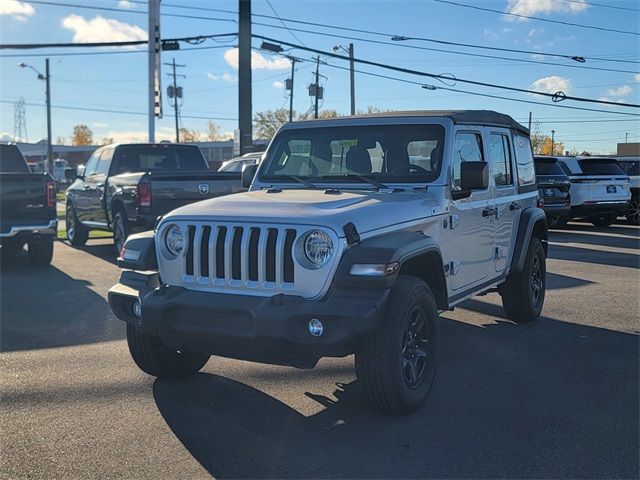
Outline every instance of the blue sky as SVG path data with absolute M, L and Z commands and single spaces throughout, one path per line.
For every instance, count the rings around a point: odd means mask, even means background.
M 411 1 L 395 0 L 270 0 L 253 0 L 253 14 L 274 15 L 271 5 L 280 17 L 401 35 L 542 52 L 538 55 L 505 53 L 411 41 L 382 46 L 364 40 L 390 41 L 384 37 L 285 22 L 287 26 L 303 31 L 287 31 L 278 20 L 254 17 L 254 21 L 275 26 L 254 25 L 252 32 L 327 51 L 334 45 L 354 42 L 356 57 L 456 77 L 550 92 L 561 91 L 576 96 L 640 104 L 640 36 L 525 19 L 428 0 Z M 525 124 L 530 110 L 546 134 L 553 130 L 566 147 L 610 153 L 628 132 L 629 141 L 640 141 L 640 118 L 615 112 L 640 113 L 639 109 L 565 101 L 561 105 L 599 109 L 603 113 L 553 107 L 551 99 L 458 83 L 451 88 L 545 103 L 533 105 L 441 90 L 425 90 L 416 85 L 359 74 L 355 74 L 357 109 L 365 109 L 369 105 L 385 109 L 492 109 L 507 113 Z M 70 137 L 74 124 L 88 124 L 96 139 L 111 137 L 119 141 L 146 140 L 146 53 L 133 52 L 113 54 L 113 48 L 92 49 L 97 55 L 51 56 L 53 137 Z M 146 4 L 112 0 L 53 0 L 54 2 L 97 7 L 92 9 L 0 0 L 0 43 L 83 42 L 146 39 Z M 237 126 L 237 72 L 232 51 L 236 38 L 193 46 L 212 48 L 163 52 L 163 62 L 175 61 L 187 67 L 180 69 L 184 94 L 181 126 L 205 132 L 208 117 L 220 126 L 221 132 L 232 132 Z M 49 49 L 39 50 L 0 50 L 0 132 L 5 139 L 13 133 L 13 101 L 25 97 L 29 141 L 45 138 L 44 85 L 31 70 L 17 68 L 22 61 L 44 72 L 44 53 L 83 52 L 89 49 Z M 466 4 L 553 20 L 637 32 L 640 24 L 640 6 L 636 0 L 595 0 L 589 5 L 579 0 L 458 0 Z M 235 14 L 171 7 L 177 5 L 237 11 L 237 0 L 199 1 L 163 0 L 161 33 L 164 38 L 237 31 Z M 289 106 L 283 83 L 291 72 L 287 60 L 261 52 L 254 53 L 253 112 Z M 347 62 L 325 58 L 330 65 L 321 66 L 325 96 L 322 107 L 349 113 L 349 72 L 329 66 L 348 67 Z M 305 87 L 312 82 L 313 64 L 307 61 L 296 65 L 294 109 L 305 112 L 312 104 Z M 545 65 L 407 48 L 400 44 L 555 63 Z M 157 122 L 158 138 L 173 139 L 173 116 L 165 95 L 164 118 Z M 360 70 L 446 87 L 437 81 L 390 72 L 367 66 L 356 66 Z M 546 52 L 599 58 L 582 63 L 541 55 Z M 579 69 L 570 65 L 626 70 L 634 73 Z M 308 60 L 313 54 L 292 50 L 292 54 Z M 163 67 L 163 90 L 168 84 L 167 67 Z M 116 110 L 128 113 L 106 113 L 93 110 Z M 603 59 L 625 60 L 637 63 L 610 62 Z M 339 35 L 359 37 L 352 41 Z

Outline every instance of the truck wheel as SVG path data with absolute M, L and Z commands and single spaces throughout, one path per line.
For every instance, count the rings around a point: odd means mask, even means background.
M 612 214 L 604 215 L 593 217 L 589 219 L 592 224 L 597 227 L 607 227 L 613 224 L 617 219 L 617 214 Z
M 630 203 L 630 207 L 626 215 L 627 221 L 633 225 L 640 225 L 640 204 L 638 198 L 633 198 Z
M 379 328 L 356 352 L 356 377 L 363 382 L 369 399 L 377 408 L 386 413 L 406 414 L 415 410 L 426 400 L 435 376 L 437 360 L 438 313 L 434 297 L 428 285 L 416 277 L 400 275 L 391 293 L 384 317 Z
M 78 221 L 75 209 L 72 204 L 67 204 L 66 211 L 66 235 L 67 239 L 72 246 L 77 247 L 84 246 L 88 238 L 89 230 Z
M 113 224 L 114 242 L 114 246 L 118 255 L 119 255 L 130 233 L 127 219 L 124 211 L 120 210 L 114 216 Z
M 131 356 L 138 367 L 147 374 L 160 378 L 180 378 L 195 374 L 206 364 L 210 357 L 209 355 L 174 351 L 163 344 L 159 338 L 143 334 L 137 330 L 135 326 L 127 323 L 127 342 Z
M 519 272 L 514 272 L 509 275 L 506 280 L 499 288 L 504 309 L 511 320 L 517 323 L 529 323 L 539 318 L 544 302 L 546 287 L 546 267 L 544 250 L 539 238 L 531 237 L 523 270 Z
M 51 262 L 53 254 L 53 238 L 42 238 L 37 242 L 29 242 L 28 247 L 28 254 L 31 265 L 36 266 L 48 266 Z

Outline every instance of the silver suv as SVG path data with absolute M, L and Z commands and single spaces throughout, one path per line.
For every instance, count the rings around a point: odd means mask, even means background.
M 196 373 L 214 355 L 311 369 L 323 356 L 342 357 L 355 353 L 357 374 L 373 403 L 385 412 L 408 413 L 421 406 L 431 388 L 437 362 L 439 313 L 475 295 L 498 291 L 508 316 L 516 322 L 531 322 L 539 317 L 545 297 L 545 261 L 547 250 L 547 222 L 539 201 L 528 131 L 509 116 L 490 111 L 417 111 L 292 123 L 280 128 L 259 166 L 246 167 L 242 178 L 251 191 L 184 206 L 163 217 L 154 232 L 130 236 L 118 261 L 123 269 L 119 283 L 110 290 L 109 302 L 116 315 L 127 323 L 127 337 L 132 357 L 142 370 L 157 377 L 180 377 Z

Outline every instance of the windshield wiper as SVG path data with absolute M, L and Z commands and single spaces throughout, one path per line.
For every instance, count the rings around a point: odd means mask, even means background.
M 347 175 L 348 179 L 350 177 L 354 177 L 358 179 L 363 182 L 368 183 L 374 186 L 380 190 L 389 190 L 391 189 L 387 186 L 377 181 L 358 174 L 353 174 L 351 175 Z
M 310 182 L 304 178 L 293 175 L 288 175 L 287 178 L 290 178 L 301 184 L 313 189 L 318 189 L 319 187 Z

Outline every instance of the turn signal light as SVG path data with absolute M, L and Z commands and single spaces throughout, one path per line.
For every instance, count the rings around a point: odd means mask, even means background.
M 137 205 L 140 207 L 151 207 L 151 183 L 140 183 L 137 187 Z
M 48 180 L 45 187 L 45 191 L 47 206 L 55 208 L 56 206 L 56 190 L 54 181 Z

